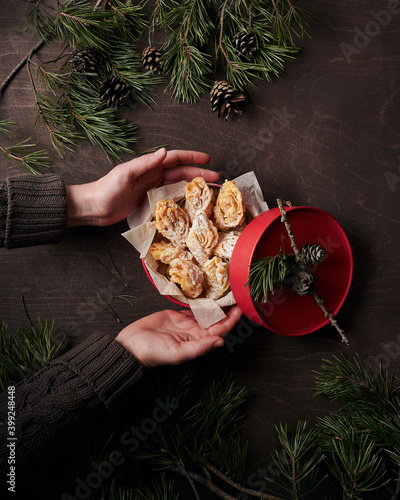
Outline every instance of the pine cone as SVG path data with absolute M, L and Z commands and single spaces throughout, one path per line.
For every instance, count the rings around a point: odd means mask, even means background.
M 72 56 L 70 60 L 75 70 L 79 73 L 97 73 L 97 59 L 93 51 L 89 50 L 84 50 L 76 49 L 72 54 Z
M 257 51 L 256 43 L 256 39 L 254 34 L 245 32 L 246 31 L 242 31 L 234 35 L 232 42 L 233 46 L 240 52 L 240 54 L 250 59 L 253 58 Z
M 218 118 L 225 113 L 225 121 L 230 118 L 232 111 L 238 114 L 242 114 L 244 101 L 245 101 L 246 97 L 238 92 L 232 85 L 225 81 L 216 81 L 213 86 L 210 93 L 211 111 L 214 112 L 218 110 Z
M 105 101 L 108 107 L 116 108 L 122 105 L 127 102 L 130 96 L 130 89 L 118 78 L 113 75 L 111 75 L 103 82 L 100 88 L 99 93 L 100 98 Z
M 152 71 L 158 74 L 162 74 L 162 63 L 161 58 L 162 54 L 161 51 L 154 47 L 150 46 L 143 50 L 142 55 L 142 62 L 143 66 L 146 71 Z
M 314 277 L 312 274 L 305 271 L 299 271 L 294 277 L 292 285 L 292 289 L 299 295 L 304 296 L 311 292 L 314 286 Z
M 326 255 L 325 251 L 320 245 L 314 244 L 310 244 L 308 245 L 303 245 L 301 249 L 301 257 L 302 261 L 306 266 L 310 266 L 315 265 L 323 261 Z

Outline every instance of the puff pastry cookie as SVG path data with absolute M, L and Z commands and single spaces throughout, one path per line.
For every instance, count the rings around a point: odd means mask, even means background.
M 206 261 L 203 265 L 203 269 L 205 273 L 206 281 L 209 287 L 206 291 L 206 297 L 216 300 L 221 297 L 224 293 L 230 286 L 229 277 L 229 264 L 223 261 L 218 257 L 214 257 L 211 259 Z
M 156 222 L 156 227 L 160 233 L 168 239 L 174 244 L 183 248 L 186 247 L 186 240 L 189 230 L 189 218 L 186 212 L 177 205 L 174 201 L 162 199 L 163 200 L 158 201 L 155 212 Z
M 193 221 L 197 211 L 201 210 L 205 212 L 208 218 L 211 215 L 213 207 L 213 190 L 210 188 L 202 177 L 197 177 L 188 183 L 185 189 L 185 194 L 186 198 L 185 205 L 185 210 L 188 214 L 191 221 Z
M 234 247 L 240 235 L 240 231 L 231 231 L 229 232 L 224 232 L 219 234 L 219 238 L 218 243 L 213 252 L 213 255 L 225 259 L 229 260 L 231 259 Z
M 226 231 L 236 227 L 243 223 L 245 219 L 244 215 L 246 209 L 243 200 L 243 195 L 240 190 L 236 185 L 234 181 L 225 181 L 220 190 L 213 210 L 215 223 L 219 230 Z
M 187 246 L 194 257 L 200 265 L 205 261 L 210 258 L 214 249 L 218 243 L 218 230 L 208 218 L 204 211 L 197 211 L 193 221 L 192 227 L 190 228 L 186 242 Z
M 149 249 L 154 259 L 162 262 L 168 264 L 174 259 L 179 258 L 183 260 L 193 261 L 193 256 L 188 252 L 180 247 L 173 246 L 172 244 L 165 242 L 158 242 L 152 244 Z
M 192 262 L 177 258 L 172 260 L 168 271 L 171 281 L 180 285 L 181 288 L 184 295 L 190 298 L 197 298 L 203 291 L 204 274 L 198 266 Z

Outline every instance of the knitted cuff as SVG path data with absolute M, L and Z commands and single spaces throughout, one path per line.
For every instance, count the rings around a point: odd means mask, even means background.
M 109 410 L 112 410 L 114 403 L 122 397 L 127 391 L 131 389 L 141 377 L 143 373 L 143 368 L 137 360 L 118 342 L 111 335 L 94 334 L 81 344 L 71 350 L 52 363 L 60 363 L 68 367 L 68 369 L 79 375 L 85 382 L 96 394 Z
M 67 218 L 67 205 L 65 185 L 61 178 L 55 174 L 36 176 L 27 175 L 9 178 L 7 182 L 7 191 L 8 207 L 4 233 L 4 247 L 11 248 L 57 242 L 63 237 L 66 228 Z

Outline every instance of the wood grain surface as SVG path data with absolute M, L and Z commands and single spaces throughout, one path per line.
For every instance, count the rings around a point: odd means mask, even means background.
M 205 95 L 195 104 L 177 104 L 163 87 L 157 93 L 157 105 L 151 110 L 142 105 L 128 107 L 121 112 L 139 127 L 141 139 L 136 148 L 137 154 L 164 143 L 173 148 L 201 150 L 212 154 L 211 167 L 228 179 L 254 169 L 270 208 L 275 206 L 277 197 L 291 200 L 293 204 L 319 207 L 333 216 L 342 226 L 350 241 L 354 258 L 354 275 L 349 295 L 337 318 L 350 341 L 348 349 L 343 345 L 337 332 L 329 325 L 306 337 L 289 338 L 258 328 L 244 341 L 231 350 L 224 348 L 202 360 L 204 369 L 215 369 L 217 374 L 232 369 L 252 391 L 243 424 L 249 440 L 249 475 L 268 464 L 276 442 L 274 424 L 286 421 L 291 429 L 299 419 L 313 420 L 333 408 L 327 400 L 313 395 L 314 373 L 324 359 L 344 352 L 350 356 L 356 353 L 373 364 L 380 363 L 393 374 L 399 365 L 400 341 L 399 319 L 400 279 L 399 249 L 400 143 L 399 123 L 400 109 L 400 7 L 396 2 L 359 0 L 305 0 L 300 3 L 314 12 L 317 19 L 311 38 L 298 42 L 302 49 L 296 61 L 288 65 L 285 77 L 269 83 L 259 80 L 246 113 L 226 123 L 210 112 L 209 100 Z M 0 318 L 8 322 L 12 330 L 25 321 L 21 298 L 23 294 L 31 317 L 56 317 L 73 344 L 98 331 L 117 334 L 121 327 L 113 317 L 89 304 L 85 297 L 94 298 L 94 288 L 109 297 L 124 290 L 96 261 L 108 262 L 106 244 L 129 284 L 129 293 L 140 296 L 137 312 L 123 301 L 112 302 L 125 325 L 152 312 L 175 306 L 159 295 L 147 279 L 137 254 L 121 235 L 128 226 L 123 222 L 109 228 L 78 228 L 70 230 L 61 244 L 0 251 Z M 54 162 L 53 171 L 62 175 L 68 184 L 95 180 L 113 168 L 100 150 L 85 142 L 80 144 L 76 152 L 61 160 L 52 149 L 45 128 L 37 124 L 32 91 L 26 69 L 22 68 L 0 99 L 0 119 L 15 118 L 18 123 L 12 142 L 31 136 L 49 150 Z M 31 5 L 21 0 L 0 0 L 0 82 L 33 46 L 32 36 L 23 31 L 22 26 Z M 0 178 L 23 173 L 0 158 Z M 376 21 L 377 12 L 395 6 L 384 27 Z M 36 62 L 50 60 L 52 53 L 45 47 L 34 58 Z M 204 491 L 204 498 L 215 498 Z M 1 135 L 2 144 L 10 140 Z

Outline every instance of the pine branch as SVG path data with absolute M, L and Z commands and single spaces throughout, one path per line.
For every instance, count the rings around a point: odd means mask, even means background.
M 39 119 L 48 130 L 52 144 L 59 156 L 63 158 L 66 151 L 73 152 L 77 142 L 83 138 L 83 135 L 73 130 L 73 124 L 66 112 L 65 105 L 62 104 L 62 100 L 47 96 L 38 92 L 34 81 L 30 66 L 32 61 L 28 57 L 27 68 L 29 77 L 32 87 Z M 61 86 L 66 85 L 65 75 L 61 75 L 47 72 L 39 66 L 39 73 L 45 81 L 54 94 L 53 85 Z
M 64 345 L 66 341 L 66 336 L 61 334 L 58 324 L 55 320 L 37 318 L 38 325 L 35 327 L 27 311 L 24 299 L 22 296 L 23 305 L 28 321 L 29 327 L 18 326 L 15 335 L 11 335 L 8 330 L 7 325 L 3 320 L 0 324 L 0 386 L 3 392 L 10 384 L 14 384 L 45 366 L 56 356 L 58 352 Z
M 269 294 L 270 293 L 274 294 L 274 290 L 277 285 L 281 290 L 285 286 L 288 274 L 294 266 L 295 262 L 294 256 L 290 254 L 285 254 L 283 243 L 278 255 L 273 256 L 269 256 L 259 259 L 251 264 L 248 279 L 244 286 L 249 285 L 249 292 L 256 302 L 257 301 L 261 300 L 262 304 L 268 302 Z
M 296 500 L 307 496 L 325 480 L 326 476 L 320 478 L 318 466 L 324 461 L 325 457 L 321 450 L 316 443 L 317 439 L 317 430 L 308 428 L 308 423 L 299 421 L 293 436 L 289 434 L 287 426 L 276 426 L 278 437 L 283 449 L 280 453 L 276 452 L 273 460 L 277 470 L 279 473 L 274 482 L 282 487 L 292 499 Z
M 4 154 L 6 161 L 13 166 L 22 166 L 27 172 L 35 175 L 39 175 L 43 173 L 43 168 L 50 168 L 53 162 L 49 157 L 47 150 L 39 150 L 33 151 L 33 148 L 36 148 L 39 144 L 30 142 L 33 138 L 28 138 L 14 145 L 6 147 L 0 146 L 0 152 Z M 15 121 L 11 119 L 0 121 L 0 131 L 11 137 L 11 132 L 10 127 L 17 125 Z
M 110 161 L 121 158 L 123 154 L 134 154 L 134 152 L 129 145 L 138 142 L 137 127 L 116 114 L 113 109 L 105 107 L 98 95 L 98 90 L 93 82 L 90 81 L 87 77 L 74 75 L 74 79 L 71 79 L 68 96 L 70 111 L 77 126 L 81 128 L 91 143 L 99 145 Z

